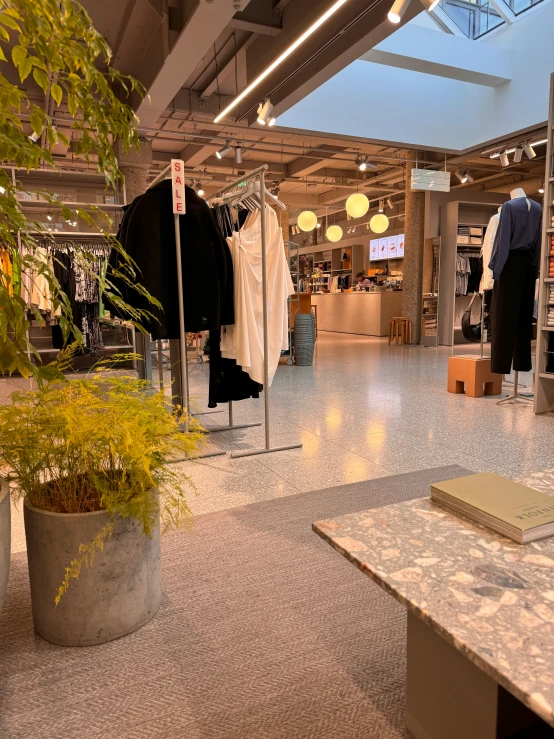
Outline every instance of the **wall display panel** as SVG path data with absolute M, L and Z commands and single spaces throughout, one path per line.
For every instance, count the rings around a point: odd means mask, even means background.
M 387 259 L 388 257 L 388 237 L 384 237 L 379 239 L 379 259 Z
M 398 235 L 393 235 L 388 237 L 388 258 L 393 259 L 398 257 L 397 251 Z
M 379 239 L 371 239 L 370 242 L 369 252 L 370 256 L 370 262 L 375 261 L 379 259 Z

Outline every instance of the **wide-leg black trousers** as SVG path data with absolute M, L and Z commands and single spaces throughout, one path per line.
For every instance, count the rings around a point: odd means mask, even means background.
M 533 250 L 511 250 L 499 279 L 494 282 L 491 310 L 491 325 L 492 331 L 491 344 L 491 369 L 494 373 L 509 374 L 512 368 L 517 371 L 526 372 L 532 370 L 531 349 L 533 312 L 536 276 L 537 269 Z

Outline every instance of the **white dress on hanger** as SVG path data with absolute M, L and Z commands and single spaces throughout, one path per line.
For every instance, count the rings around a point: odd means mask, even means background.
M 235 326 L 222 327 L 221 335 L 221 353 L 224 358 L 235 359 L 237 363 L 256 383 L 264 384 L 264 350 L 262 272 L 261 211 L 254 211 L 248 217 L 242 229 L 227 239 L 232 255 L 234 270 Z M 266 256 L 269 386 L 271 386 L 282 351 L 288 350 L 288 297 L 295 292 L 286 257 L 281 229 L 275 212 L 270 206 L 266 206 Z
M 483 272 L 481 280 L 480 289 L 481 294 L 485 290 L 492 290 L 494 285 L 493 272 L 489 268 L 489 264 L 491 259 L 495 237 L 497 232 L 500 218 L 500 214 L 496 213 L 491 218 L 487 227 L 481 252 L 483 260 Z

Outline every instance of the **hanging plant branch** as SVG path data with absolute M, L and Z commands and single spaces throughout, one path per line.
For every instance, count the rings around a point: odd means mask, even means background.
M 145 95 L 140 82 L 119 72 L 111 66 L 111 52 L 105 40 L 95 29 L 85 9 L 75 0 L 0 0 L 0 161 L 3 166 L 14 166 L 27 172 L 41 168 L 57 169 L 53 148 L 60 143 L 73 149 L 75 156 L 94 166 L 104 175 L 107 187 L 115 188 L 123 181 L 113 145 L 118 140 L 124 151 L 140 148 L 136 116 L 128 102 L 131 94 Z M 74 325 L 69 303 L 55 277 L 52 261 L 45 260 L 36 238 L 45 236 L 42 224 L 27 220 L 20 204 L 25 187 L 0 169 L 0 243 L 7 254 L 9 264 L 47 281 L 52 314 L 59 314 L 59 322 L 66 340 L 72 335 L 82 344 L 81 331 Z M 40 380 L 58 371 L 38 366 L 32 359 L 39 357 L 29 338 L 30 315 L 42 325 L 45 321 L 26 295 L 17 289 L 13 270 L 0 261 L 0 374 L 17 372 Z M 106 235 L 106 241 L 120 253 L 118 273 L 100 278 L 91 267 L 88 272 L 95 279 L 103 279 L 102 288 L 107 299 L 139 328 L 150 312 L 135 309 L 125 301 L 116 287 L 115 277 L 157 306 L 157 302 L 136 282 L 140 279 L 135 265 L 115 239 Z M 103 230 L 109 233 L 110 225 L 99 209 L 71 209 L 56 196 L 42 191 L 39 196 L 50 206 L 61 208 L 62 219 L 81 218 L 95 231 L 100 231 L 99 220 L 103 218 Z M 44 94 L 44 106 L 35 103 L 35 93 L 27 86 L 31 78 Z M 15 68 L 21 85 L 11 82 Z M 61 123 L 69 135 L 59 130 L 55 122 Z

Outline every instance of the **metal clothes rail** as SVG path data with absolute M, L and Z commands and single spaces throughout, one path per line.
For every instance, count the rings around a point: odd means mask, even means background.
M 179 321 L 179 342 L 170 341 L 170 349 L 178 343 L 179 382 L 174 384 L 177 391 L 172 394 L 179 397 L 181 407 L 186 411 L 184 423 L 184 430 L 186 434 L 190 431 L 189 415 L 207 415 L 214 411 L 194 414 L 190 413 L 190 388 L 188 368 L 184 303 L 184 292 L 182 274 L 181 234 L 178 214 L 174 214 L 174 220 L 176 251 L 176 260 L 178 291 Z M 207 428 L 208 433 L 259 426 L 261 423 L 254 423 L 233 425 L 232 403 L 229 403 L 229 423 L 225 426 Z M 169 177 L 171 171 L 171 163 L 150 183 L 148 190 Z M 160 342 L 158 342 L 158 368 L 161 381 L 159 386 L 163 389 L 163 362 L 161 358 Z M 199 455 L 193 458 L 205 458 L 225 455 L 226 451 L 218 451 Z M 151 367 L 151 355 L 148 341 L 144 341 L 145 347 L 144 357 Z
M 267 282 L 266 203 L 265 174 L 268 169 L 268 165 L 263 165 L 229 183 L 223 188 L 209 198 L 211 200 L 218 198 L 240 185 L 245 185 L 252 180 L 259 179 L 260 185 L 261 240 L 262 272 L 263 335 L 264 359 L 264 420 L 265 444 L 264 448 L 240 452 L 232 452 L 230 457 L 235 458 L 251 456 L 274 452 L 301 448 L 303 444 L 295 444 L 276 447 L 271 447 L 270 434 L 269 374 L 268 345 L 269 341 L 268 332 L 268 305 Z

